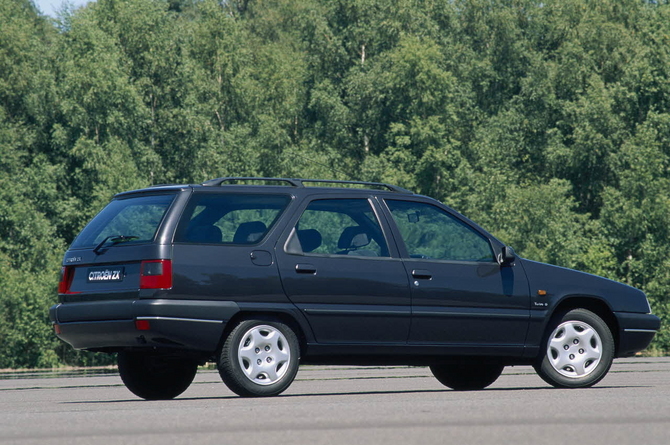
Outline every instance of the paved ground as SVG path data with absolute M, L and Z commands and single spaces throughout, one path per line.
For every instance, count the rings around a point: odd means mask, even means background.
M 472 392 L 455 392 L 442 387 L 425 368 L 395 367 L 366 368 L 354 367 L 302 367 L 294 383 L 284 395 L 268 399 L 242 399 L 232 394 L 220 381 L 216 371 L 200 371 L 193 385 L 180 397 L 171 401 L 149 402 L 138 399 L 123 387 L 117 373 L 100 371 L 89 373 L 0 373 L 0 444 L 93 444 L 97 445 L 112 444 L 277 444 L 499 444 L 670 445 L 670 358 L 637 358 L 617 360 L 608 376 L 594 388 L 582 390 L 559 390 L 549 387 L 527 367 L 507 368 L 498 381 L 487 390 Z

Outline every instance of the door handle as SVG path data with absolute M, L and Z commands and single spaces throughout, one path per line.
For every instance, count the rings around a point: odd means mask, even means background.
M 315 275 L 317 271 L 317 270 L 315 266 L 311 264 L 302 263 L 298 263 L 295 267 L 296 273 L 303 274 L 310 274 Z
M 420 269 L 416 269 L 411 272 L 413 278 L 418 279 L 428 279 L 428 280 L 432 279 L 432 273 L 428 270 Z

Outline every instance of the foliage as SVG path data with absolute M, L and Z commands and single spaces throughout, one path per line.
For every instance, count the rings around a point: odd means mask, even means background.
M 73 352 L 54 339 L 45 312 L 53 302 L 61 254 L 81 228 L 116 192 L 158 183 L 195 182 L 226 175 L 294 176 L 387 181 L 436 197 L 476 220 L 528 258 L 600 274 L 643 288 L 664 325 L 653 346 L 656 351 L 670 351 L 670 264 L 666 253 L 670 248 L 670 5 L 638 0 L 391 0 L 99 0 L 77 10 L 64 9 L 56 21 L 39 15 L 31 0 L 0 0 L 0 368 L 97 363 L 94 355 Z

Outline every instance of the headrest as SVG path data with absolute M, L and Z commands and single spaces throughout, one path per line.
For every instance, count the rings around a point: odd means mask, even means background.
M 338 241 L 338 249 L 350 249 L 362 247 L 368 245 L 370 242 L 368 235 L 363 227 L 359 226 L 351 226 L 344 229 Z
M 212 225 L 201 226 L 189 227 L 185 237 L 187 242 L 210 244 L 218 244 L 222 242 L 222 233 L 220 229 L 216 226 Z
M 306 253 L 311 252 L 319 247 L 322 243 L 322 237 L 320 233 L 315 229 L 308 229 L 304 230 L 298 230 L 297 235 L 301 245 L 302 251 Z
M 251 221 L 249 222 L 245 222 L 239 225 L 233 238 L 233 243 L 238 244 L 253 244 L 260 240 L 267 230 L 266 225 L 260 221 Z

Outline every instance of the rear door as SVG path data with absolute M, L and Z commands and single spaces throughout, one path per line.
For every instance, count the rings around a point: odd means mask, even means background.
M 217 189 L 207 189 L 194 192 L 185 209 L 175 235 L 173 250 L 174 285 L 170 293 L 171 298 L 202 300 L 232 300 L 242 305 L 258 303 L 288 303 L 282 289 L 276 263 L 271 252 L 276 238 L 272 238 L 276 225 L 292 199 L 290 194 L 249 192 L 223 192 Z
M 401 249 L 407 276 L 411 282 L 412 302 L 412 322 L 409 343 L 430 345 L 449 345 L 458 353 L 486 349 L 487 353 L 498 355 L 517 355 L 522 353 L 530 316 L 528 282 L 521 267 L 501 267 L 496 260 L 490 239 L 458 214 L 453 213 L 431 201 L 418 199 L 385 199 L 390 218 L 396 223 L 397 238 L 402 240 Z
M 293 303 L 305 314 L 319 343 L 340 344 L 403 344 L 407 341 L 410 323 L 410 297 L 408 280 L 395 246 L 388 242 L 388 231 L 382 225 L 372 196 L 353 198 L 349 195 L 331 195 L 310 197 L 302 206 L 289 225 L 290 229 L 277 246 L 277 257 L 284 290 Z

